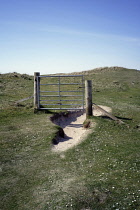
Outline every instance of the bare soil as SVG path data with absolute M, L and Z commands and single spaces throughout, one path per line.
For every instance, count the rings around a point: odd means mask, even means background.
M 89 128 L 87 129 L 83 127 L 83 123 L 86 119 L 86 114 L 81 112 L 72 112 L 68 114 L 70 115 L 65 116 L 63 115 L 54 120 L 54 123 L 58 125 L 62 128 L 63 128 L 64 134 L 64 138 L 60 137 L 57 139 L 58 143 L 59 144 L 53 145 L 52 151 L 57 152 L 62 152 L 67 150 L 73 147 L 82 142 L 93 129 L 96 125 L 97 124 L 92 124 L 92 130 Z M 100 111 L 95 108 L 93 110 L 93 116 L 104 116 L 104 114 Z M 109 107 L 100 105 L 101 109 L 102 108 L 106 111 L 111 113 L 112 109 Z

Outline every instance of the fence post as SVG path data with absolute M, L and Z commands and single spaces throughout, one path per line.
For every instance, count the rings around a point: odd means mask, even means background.
M 40 84 L 39 85 L 40 82 L 40 78 L 37 76 L 40 76 L 40 72 L 34 72 L 34 107 L 35 109 L 39 109 L 39 90 L 40 86 L 39 88 Z
M 92 81 L 90 80 L 86 80 L 85 83 L 85 93 L 86 107 L 86 119 L 90 116 L 94 115 L 93 114 L 92 107 Z

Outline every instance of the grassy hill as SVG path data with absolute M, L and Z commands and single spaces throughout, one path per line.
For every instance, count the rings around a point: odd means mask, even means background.
M 50 118 L 53 113 L 49 113 L 39 112 L 34 115 L 33 106 L 33 99 L 16 104 L 14 103 L 21 99 L 33 95 L 33 77 L 16 73 L 4 74 L 0 74 L 0 99 L 1 103 L 0 120 L 0 134 L 1 150 L 0 154 L 1 164 L 0 170 L 1 178 L 1 209 L 6 210 L 17 209 L 21 210 L 28 209 L 39 209 L 43 210 L 47 209 L 72 209 L 76 210 L 89 209 L 140 209 L 140 200 L 139 177 L 140 168 L 139 164 L 140 156 L 140 141 L 140 71 L 128 69 L 120 67 L 105 67 L 77 73 L 70 74 L 84 74 L 84 78 L 92 80 L 93 90 L 93 103 L 110 106 L 113 110 L 113 114 L 123 120 L 129 126 L 116 124 L 115 122 L 107 118 L 91 117 L 92 121 L 97 123 L 96 127 L 86 140 L 79 145 L 63 153 L 53 153 L 51 150 L 52 145 L 51 141 L 57 131 L 58 127 L 51 123 Z

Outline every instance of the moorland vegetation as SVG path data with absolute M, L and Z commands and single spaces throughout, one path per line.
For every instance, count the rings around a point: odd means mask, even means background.
M 33 98 L 19 103 L 15 103 L 19 100 L 33 95 L 33 76 L 23 75 L 17 73 L 1 74 L 0 77 L 0 109 L 0 135 L 1 149 L 0 156 L 1 164 L 0 169 L 1 207 L 2 210 L 9 210 L 16 209 L 20 210 L 31 209 L 41 210 L 66 209 L 80 210 L 85 209 L 109 209 L 140 209 L 140 187 L 139 189 L 140 158 L 140 71 L 132 69 L 128 69 L 120 67 L 106 67 L 80 72 L 87 79 L 92 80 L 93 92 L 93 102 L 97 104 L 111 107 L 113 115 L 122 120 L 126 124 L 118 124 L 109 118 L 95 117 L 91 117 L 90 120 L 97 123 L 96 127 L 81 144 L 62 153 L 56 153 L 52 152 L 52 139 L 59 128 L 51 122 L 50 118 L 55 112 L 40 112 L 34 113 L 33 102 Z

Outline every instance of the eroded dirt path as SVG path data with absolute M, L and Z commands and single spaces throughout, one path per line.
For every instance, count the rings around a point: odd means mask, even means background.
M 75 146 L 85 139 L 91 130 L 92 129 L 86 129 L 83 127 L 83 123 L 86 119 L 86 114 L 81 112 L 73 112 L 67 117 L 62 116 L 55 122 L 56 124 L 63 128 L 65 134 L 64 138 L 60 138 L 58 139 L 59 143 L 58 144 L 53 146 L 52 150 L 55 152 L 62 152 L 67 150 L 74 146 Z M 102 112 L 98 111 L 97 109 L 93 109 L 93 115 L 96 116 L 103 116 Z M 99 106 L 102 107 L 105 111 L 110 112 L 112 111 L 110 107 L 103 106 Z M 93 124 L 92 127 L 93 128 L 97 125 Z

